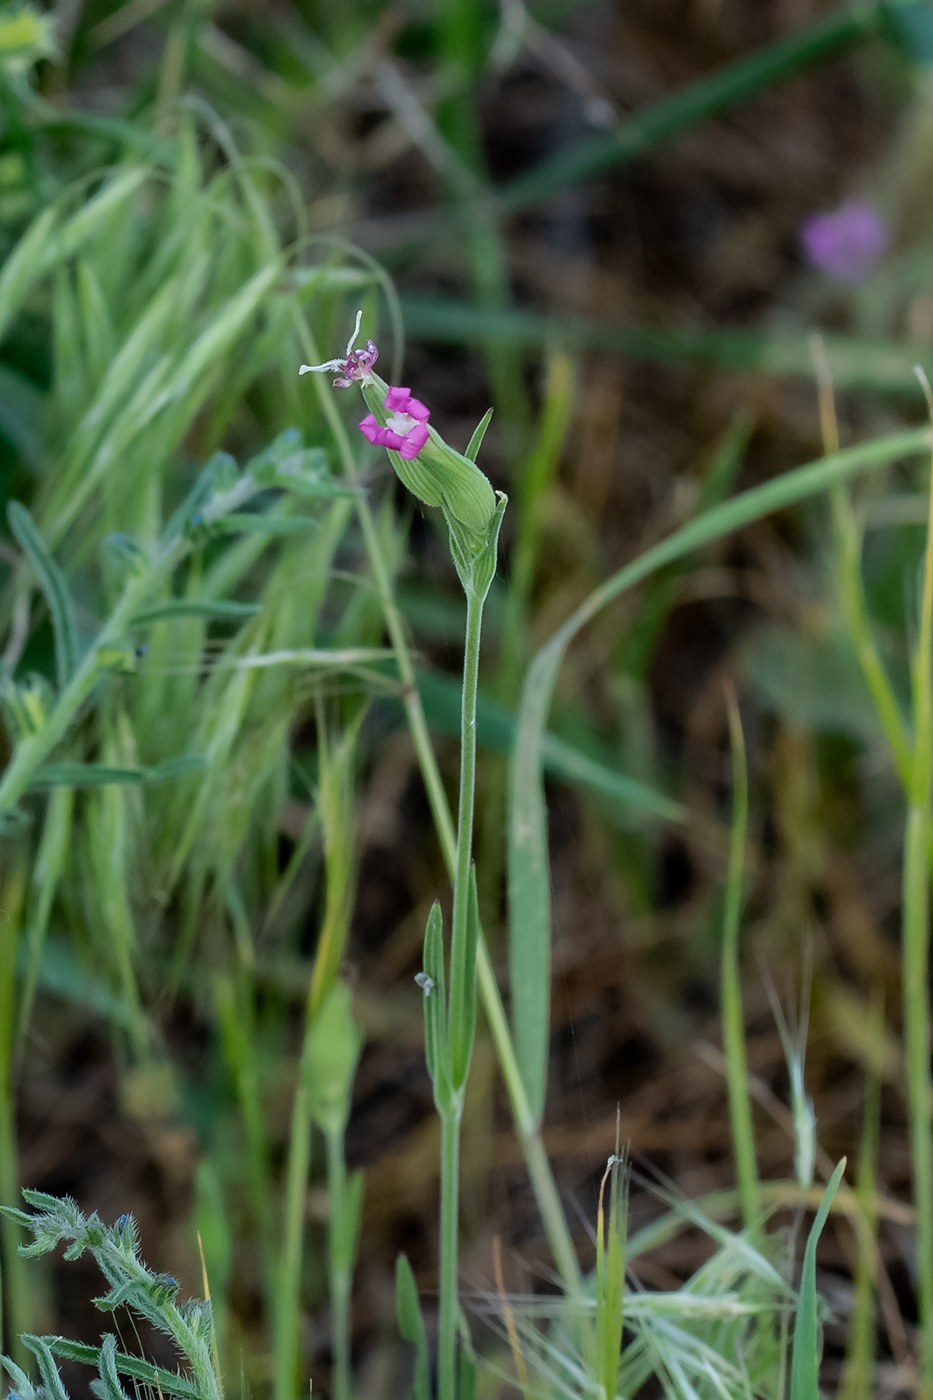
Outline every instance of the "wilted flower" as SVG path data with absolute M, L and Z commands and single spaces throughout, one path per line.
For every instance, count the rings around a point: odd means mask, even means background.
M 385 426 L 380 425 L 372 412 L 360 422 L 359 429 L 371 443 L 396 451 L 405 460 L 413 460 L 428 441 L 429 431 L 426 425 L 430 417 L 430 412 L 424 404 L 412 397 L 410 389 L 403 387 L 390 387 L 382 404 L 390 412 Z
M 875 209 L 867 201 L 849 200 L 834 212 L 813 215 L 801 225 L 800 236 L 807 258 L 815 266 L 845 281 L 855 283 L 863 281 L 888 245 L 889 237 L 887 228 Z
M 333 359 L 316 366 L 300 365 L 299 376 L 309 372 L 328 372 L 334 370 L 340 371 L 333 382 L 336 387 L 350 388 L 353 383 L 367 380 L 378 357 L 378 348 L 371 339 L 367 340 L 365 347 L 356 351 L 353 347 L 359 333 L 362 317 L 362 309 L 357 314 L 354 329 L 347 346 L 345 357 L 338 359 Z

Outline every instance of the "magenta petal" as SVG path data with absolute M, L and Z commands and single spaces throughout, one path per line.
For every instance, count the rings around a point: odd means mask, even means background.
M 400 455 L 403 459 L 410 460 L 416 457 L 429 439 L 429 431 L 423 423 L 412 428 L 405 436 L 398 450 Z
M 410 396 L 407 405 L 404 411 L 411 417 L 422 423 L 428 422 L 430 416 L 430 411 L 423 403 Z
M 358 425 L 360 431 L 372 444 L 377 444 L 379 427 L 373 414 L 369 413 Z
M 359 423 L 359 429 L 372 444 L 382 446 L 394 450 L 399 450 L 404 442 L 403 436 L 384 426 L 378 424 L 373 414 L 371 414 Z
M 407 412 L 411 394 L 410 388 L 396 386 L 389 388 L 384 401 L 385 408 L 390 412 Z

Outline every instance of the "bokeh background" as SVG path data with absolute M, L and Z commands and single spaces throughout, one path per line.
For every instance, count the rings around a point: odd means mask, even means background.
M 933 361 L 933 15 L 921 4 L 910 24 L 878 8 L 859 33 L 829 0 L 444 0 L 344 0 L 58 0 L 45 57 L 6 58 L 0 164 L 0 250 L 70 186 L 132 158 L 171 164 L 182 112 L 196 124 L 205 171 L 222 172 L 234 147 L 270 175 L 263 193 L 284 243 L 303 237 L 312 262 L 354 246 L 381 263 L 399 294 L 405 344 L 381 301 L 379 339 L 444 435 L 461 447 L 490 403 L 496 411 L 482 456 L 489 477 L 525 508 L 507 515 L 485 639 L 479 831 L 483 914 L 496 965 L 503 964 L 504 759 L 524 661 L 600 580 L 711 501 L 822 454 L 812 332 L 821 332 L 832 369 L 843 445 L 924 419 L 912 363 Z M 807 1078 L 826 1155 L 857 1154 L 867 1065 L 882 1074 L 881 1191 L 892 1203 L 880 1235 L 891 1288 L 880 1353 L 896 1379 L 913 1318 L 909 1181 L 898 1025 L 901 797 L 834 593 L 830 512 L 820 503 L 772 517 L 670 569 L 605 613 L 573 648 L 561 674 L 551 730 L 598 770 L 595 783 L 548 777 L 555 934 L 552 1036 L 545 1142 L 587 1265 L 599 1178 L 618 1134 L 632 1146 L 634 1225 L 660 1210 L 644 1183 L 660 1179 L 693 1196 L 734 1184 L 718 1013 L 719 928 L 731 786 L 726 694 L 734 687 L 744 724 L 751 780 L 751 824 L 742 948 L 761 1175 L 793 1176 L 787 1069 L 768 990 L 793 1020 L 808 997 Z M 135 1213 L 148 1260 L 199 1291 L 198 1227 L 224 1277 L 230 1344 L 248 1388 L 262 1393 L 269 1373 L 258 1299 L 262 1232 L 249 1203 L 235 1053 L 223 1039 L 216 978 L 235 975 L 237 914 L 218 897 L 161 900 L 137 844 L 124 871 L 145 1014 L 160 1055 L 142 1064 L 113 1005 L 122 993 L 88 875 L 88 836 L 78 814 L 70 836 L 70 894 L 55 894 L 37 995 L 15 1071 L 19 1182 L 75 1198 L 109 1218 Z M 436 1266 L 437 1124 L 424 1062 L 418 972 L 426 910 L 448 885 L 402 709 L 389 692 L 373 700 L 351 762 L 352 910 L 343 965 L 365 1040 L 347 1139 L 348 1163 L 367 1172 L 352 1325 L 360 1397 L 393 1390 L 394 1258 L 404 1248 L 429 1299 Z M 324 909 L 320 837 L 311 830 L 322 710 L 343 704 L 338 684 L 298 694 L 284 720 L 293 767 L 232 841 L 230 865 L 266 873 L 244 879 L 256 974 L 249 994 L 272 1183 L 282 1179 L 302 1001 Z M 486 1033 L 481 1027 L 465 1129 L 463 1278 L 480 1302 L 492 1287 L 492 1239 L 500 1237 L 508 1287 L 548 1291 L 551 1266 Z M 50 281 L 19 309 L 0 347 L 0 493 L 35 506 L 52 499 L 63 431 L 61 320 Z M 397 593 L 425 677 L 425 705 L 450 791 L 456 779 L 455 699 L 463 612 L 442 534 L 373 460 L 366 487 L 398 512 Z M 917 465 L 892 469 L 863 487 L 866 587 L 882 650 L 903 687 L 913 618 L 910 589 L 923 545 Z M 236 347 L 224 367 L 234 399 L 217 433 L 195 414 L 166 477 L 166 493 L 217 445 L 242 458 L 294 420 L 261 380 L 238 383 Z M 93 1268 L 54 1261 L 30 1273 L 29 1306 L 38 1329 L 96 1338 Z M 855 201 L 872 206 L 886 247 L 852 278 L 806 256 L 805 221 Z M 301 1341 L 315 1389 L 329 1390 L 322 1154 L 314 1149 Z M 352 531 L 337 550 L 330 627 L 379 642 Z M 829 1383 L 851 1294 L 851 1248 L 841 1229 L 825 1238 L 821 1282 L 842 1320 L 826 1332 Z M 664 101 L 782 42 L 799 48 L 725 100 L 712 91 L 678 112 Z M 639 1263 L 647 1287 L 671 1287 L 704 1257 L 699 1232 Z M 314 323 L 322 358 L 342 347 L 356 306 L 352 284 Z M 61 548 L 76 572 L 106 508 L 74 520 Z M 6 626 L 15 634 L 17 554 L 9 536 L 0 548 Z M 51 640 L 40 610 L 25 622 L 31 668 L 47 667 Z M 11 846 L 33 862 L 45 799 L 33 799 L 36 826 Z M 284 913 L 269 914 L 281 873 L 299 870 Z M 160 256 L 136 207 L 140 269 Z M 180 938 L 191 944 L 183 977 L 167 975 Z M 620 775 L 648 786 L 629 801 L 613 781 Z M 889 1011 L 886 1034 L 871 1031 L 879 997 Z M 0 5 L 0 43 L 21 9 Z M 222 792 L 196 839 L 224 819 Z M 628 121 L 652 112 L 640 144 Z M 177 637 L 159 664 L 180 666 Z M 206 255 L 226 256 L 222 230 Z

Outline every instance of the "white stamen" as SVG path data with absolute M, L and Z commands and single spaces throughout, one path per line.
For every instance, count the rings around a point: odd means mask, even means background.
M 347 346 L 346 357 L 347 359 L 352 352 L 357 338 L 359 334 L 362 317 L 362 309 L 358 309 L 354 329 Z
M 303 375 L 308 372 L 327 372 L 335 370 L 342 370 L 345 365 L 345 360 L 337 359 L 332 359 L 320 365 L 314 366 L 306 365 L 302 364 L 299 369 L 299 375 Z
M 354 330 L 347 345 L 345 356 L 341 359 L 332 359 L 317 366 L 301 365 L 299 369 L 299 376 L 309 372 L 319 372 L 324 373 L 332 371 L 346 371 L 347 361 L 352 353 L 359 333 L 362 319 L 362 309 L 358 309 L 356 316 Z

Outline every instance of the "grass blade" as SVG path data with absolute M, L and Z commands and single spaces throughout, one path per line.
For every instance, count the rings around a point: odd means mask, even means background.
M 814 377 L 806 335 L 779 331 L 730 330 L 693 326 L 656 326 L 608 322 L 582 317 L 550 315 L 526 309 L 478 307 L 451 297 L 408 292 L 401 298 L 410 335 L 433 342 L 480 345 L 494 341 L 504 346 L 542 347 L 552 344 L 595 350 L 660 364 L 686 363 L 788 377 Z M 923 358 L 922 348 L 839 335 L 824 338 L 835 385 L 847 389 L 859 387 L 916 398 L 913 365 Z
M 170 781 L 202 770 L 206 763 L 201 755 L 181 755 L 149 768 L 135 767 L 120 767 L 112 765 L 76 762 L 42 765 L 35 770 L 30 786 L 34 788 L 63 788 L 84 789 L 114 786 L 152 784 Z
M 914 741 L 908 788 L 908 806 L 903 855 L 902 892 L 902 971 L 904 1035 L 914 1199 L 917 1211 L 916 1267 L 920 1342 L 920 1393 L 929 1396 L 933 1390 L 933 1131 L 931 1127 L 930 1104 L 933 1081 L 930 1059 L 931 1016 L 929 979 L 931 789 L 933 785 L 933 553 L 933 471 L 931 467 L 928 517 L 917 635 L 912 662 L 912 700 Z M 924 377 L 923 382 L 933 422 L 933 393 Z
M 427 1336 L 413 1273 L 405 1255 L 399 1254 L 396 1267 L 396 1311 L 399 1330 L 402 1338 L 415 1346 L 415 1369 L 411 1395 L 413 1400 L 430 1400 L 430 1390 Z
M 845 1168 L 847 1159 L 843 1158 L 838 1164 L 824 1193 L 806 1244 L 803 1264 L 794 1337 L 790 1387 L 790 1400 L 819 1400 L 819 1328 L 817 1308 L 818 1300 L 816 1285 L 816 1248 Z
M 742 1202 L 745 1228 L 750 1231 L 759 1224 L 760 1206 L 754 1136 L 748 1088 L 747 1062 L 739 964 L 738 941 L 742 907 L 742 889 L 748 817 L 748 782 L 744 740 L 739 709 L 731 693 L 728 697 L 728 713 L 732 755 L 734 794 L 734 810 L 724 911 L 721 963 L 721 1010 L 735 1170 Z
M 241 619 L 254 616 L 262 610 L 260 605 L 232 601 L 195 599 L 180 599 L 142 610 L 131 621 L 134 626 L 156 621 L 187 617 L 198 617 L 228 619 Z
M 64 690 L 77 668 L 81 655 L 74 606 L 65 576 L 53 558 L 29 511 L 19 502 L 13 501 L 8 504 L 7 513 L 10 527 L 32 566 L 49 608 L 54 636 L 56 675 L 59 691 Z

